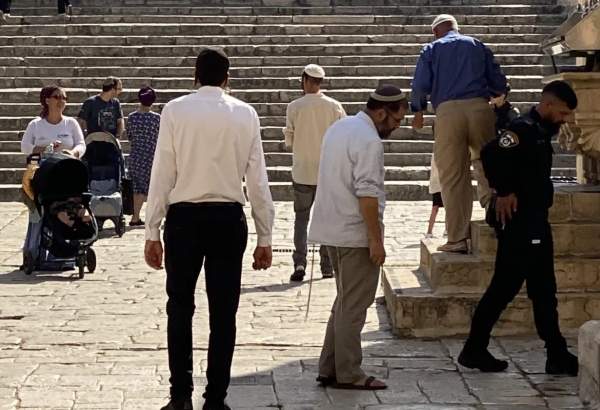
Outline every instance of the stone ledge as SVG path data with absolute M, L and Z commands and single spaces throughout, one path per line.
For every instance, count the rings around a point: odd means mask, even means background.
M 392 320 L 394 332 L 403 337 L 438 337 L 464 335 L 468 333 L 473 312 L 481 296 L 473 294 L 434 295 L 419 272 L 408 267 L 384 269 L 383 284 L 386 304 Z M 574 331 L 585 322 L 594 318 L 595 312 L 600 311 L 600 292 L 590 292 L 586 293 L 557 293 L 561 329 Z M 494 330 L 494 336 L 533 334 L 535 330 L 531 303 L 525 295 L 518 295 L 502 315 Z
M 441 245 L 444 241 L 426 239 L 421 241 L 421 256 L 420 269 L 436 295 L 459 293 L 471 293 L 482 294 L 488 286 L 493 274 L 495 256 L 464 255 L 447 253 L 437 251 L 437 246 Z M 600 259 L 594 258 L 575 258 L 565 257 L 555 259 L 555 274 L 559 291 L 564 292 L 575 291 L 582 292 L 587 291 L 600 292 Z M 526 287 L 524 286 L 521 293 L 525 292 Z

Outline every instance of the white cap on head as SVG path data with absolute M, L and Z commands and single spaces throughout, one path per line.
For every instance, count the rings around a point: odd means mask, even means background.
M 431 25 L 432 30 L 433 29 L 439 25 L 446 22 L 451 22 L 454 29 L 458 30 L 458 25 L 457 21 L 454 16 L 447 14 L 441 14 L 436 17 Z
M 325 73 L 324 69 L 320 66 L 316 64 L 310 64 L 305 67 L 303 72 L 307 74 L 308 76 L 321 79 L 325 77 Z

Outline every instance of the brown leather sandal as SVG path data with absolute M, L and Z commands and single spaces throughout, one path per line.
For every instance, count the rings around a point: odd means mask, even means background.
M 337 389 L 356 390 L 380 390 L 387 389 L 388 386 L 386 385 L 381 386 L 373 385 L 373 382 L 377 379 L 370 375 L 364 382 L 364 384 L 342 383 L 334 383 L 330 386 Z

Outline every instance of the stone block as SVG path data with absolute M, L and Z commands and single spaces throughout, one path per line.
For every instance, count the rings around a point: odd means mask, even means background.
M 597 408 L 600 403 L 600 321 L 594 320 L 585 323 L 579 330 L 578 345 L 579 373 L 578 380 L 580 397 L 584 403 L 590 405 L 590 408 Z
M 494 256 L 484 257 L 476 255 L 464 255 L 439 252 L 436 249 L 443 241 L 421 240 L 421 257 L 420 270 L 424 275 L 435 294 L 472 293 L 479 294 L 483 293 L 489 284 L 494 270 Z M 600 292 L 600 258 L 584 258 L 562 257 L 555 259 L 555 274 L 558 288 L 560 292 L 574 291 L 583 292 L 587 291 L 594 292 Z M 522 293 L 527 289 L 524 285 Z
M 468 334 L 473 312 L 480 299 L 480 294 L 459 293 L 448 295 L 435 295 L 419 271 L 406 268 L 384 269 L 383 285 L 386 302 L 392 321 L 394 331 L 399 335 L 405 337 L 434 337 L 464 335 Z M 587 321 L 593 319 L 600 310 L 600 293 L 596 292 L 557 293 L 560 324 L 562 330 L 576 329 Z M 520 294 L 509 304 L 494 329 L 494 335 L 510 335 L 531 334 L 535 332 L 531 303 L 526 295 Z
M 552 224 L 555 256 L 577 256 L 587 258 L 591 258 L 600 256 L 600 224 L 594 223 L 577 222 L 575 223 L 560 223 Z M 484 256 L 491 256 L 495 255 L 497 247 L 497 241 L 493 229 L 483 222 L 474 222 L 471 226 L 472 242 L 473 252 L 478 255 Z

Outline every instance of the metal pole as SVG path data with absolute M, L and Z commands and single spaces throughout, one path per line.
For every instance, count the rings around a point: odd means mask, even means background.
M 311 299 L 313 280 L 314 268 L 315 250 L 315 246 L 313 243 L 312 248 L 312 254 L 311 265 L 309 283 L 309 290 L 305 316 L 305 321 L 307 321 L 309 313 Z

